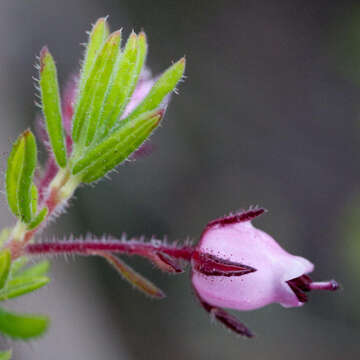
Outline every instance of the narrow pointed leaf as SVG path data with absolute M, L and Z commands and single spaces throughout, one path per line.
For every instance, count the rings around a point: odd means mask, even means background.
M 25 340 L 43 335 L 47 329 L 49 325 L 49 320 L 47 317 L 39 315 L 35 315 L 19 314 L 11 312 L 6 311 L 0 308 L 0 332 L 7 336 L 11 337 Z
M 81 92 L 88 78 L 97 56 L 103 45 L 106 39 L 109 35 L 109 28 L 107 23 L 106 18 L 99 18 L 93 27 L 89 35 L 89 39 L 86 48 L 86 53 L 81 72 L 80 86 L 79 87 Z
M 115 32 L 109 39 L 109 49 L 106 58 L 104 59 L 104 63 L 103 67 L 102 74 L 98 74 L 98 79 L 97 86 L 96 90 L 94 94 L 88 121 L 89 122 L 87 134 L 86 139 L 86 146 L 90 145 L 97 131 L 100 124 L 99 124 L 101 112 L 103 108 L 106 95 L 111 87 L 111 76 L 113 72 L 116 60 L 119 55 L 119 47 L 121 39 L 121 32 Z
M 0 291 L 0 301 L 6 300 L 20 296 L 36 290 L 46 285 L 50 280 L 49 278 L 45 276 L 33 277 L 33 278 L 26 276 L 19 276 L 9 281 L 6 288 Z
M 10 360 L 12 356 L 12 350 L 10 349 L 11 350 L 4 351 L 0 351 L 0 360 Z
M 111 88 L 107 96 L 101 116 L 100 122 L 98 139 L 101 139 L 108 133 L 120 116 L 125 107 L 128 100 L 134 84 L 137 80 L 136 76 L 138 52 L 139 52 L 138 39 L 135 33 L 132 33 L 129 37 L 123 52 L 121 54 L 117 63 L 115 72 Z
M 135 118 L 141 114 L 141 113 L 155 109 L 159 106 L 165 97 L 174 90 L 177 84 L 183 76 L 185 68 L 185 58 L 182 58 L 163 73 L 153 86 L 149 93 L 145 98 L 131 114 L 125 119 L 122 121 L 129 121 Z
M 133 93 L 138 83 L 139 78 L 145 63 L 148 49 L 146 34 L 144 32 L 140 32 L 137 39 L 137 48 L 138 48 L 135 68 L 134 69 L 134 75 L 133 80 L 131 84 L 130 92 L 126 102 L 125 101 L 124 108 L 127 105 L 130 100 Z
M 15 143 L 8 159 L 8 166 L 6 174 L 6 190 L 9 206 L 13 213 L 24 222 L 27 223 L 31 221 L 33 204 L 33 177 L 37 162 L 37 150 L 34 136 L 30 130 L 27 130 L 21 134 Z
M 9 250 L 5 249 L 0 252 L 0 289 L 1 289 L 5 286 L 10 272 L 11 262 L 11 255 Z
M 121 105 L 117 107 L 117 111 L 113 112 L 110 121 L 108 125 L 108 130 L 112 129 L 116 122 L 120 122 L 120 126 L 123 126 L 122 121 L 120 118 L 130 100 L 133 93 L 137 85 L 139 77 L 144 65 L 146 59 L 147 51 L 147 42 L 145 33 L 141 32 L 137 38 L 136 45 L 137 52 L 136 53 L 136 59 L 134 65 L 128 75 L 128 80 L 127 87 L 123 87 L 122 84 L 126 85 L 125 79 L 119 79 L 119 83 L 124 92 L 121 98 Z M 124 68 L 124 73 L 126 70 Z
M 97 57 L 88 78 L 85 83 L 83 92 L 79 98 L 79 101 L 76 107 L 74 116 L 73 139 L 75 143 L 81 143 L 81 146 L 88 145 L 91 141 L 95 133 L 98 124 L 99 116 L 109 83 L 110 78 L 115 62 L 119 50 L 119 46 L 121 38 L 121 32 L 117 31 L 110 35 Z
M 27 228 L 30 230 L 36 229 L 45 219 L 48 213 L 48 208 L 46 207 L 39 211 L 39 212 L 32 220 L 29 224 Z
M 8 203 L 11 210 L 15 216 L 19 216 L 18 199 L 18 192 L 21 175 L 24 162 L 25 147 L 25 143 L 24 134 L 21 134 L 13 145 L 13 146 L 8 159 L 8 164 L 6 174 L 6 191 Z
M 127 124 L 120 128 L 115 132 L 111 134 L 102 142 L 91 150 L 87 152 L 87 154 L 74 165 L 72 173 L 75 175 L 102 158 L 102 156 L 111 151 L 123 141 L 130 136 L 134 137 L 137 127 L 140 127 L 145 124 L 149 124 L 152 125 L 160 120 L 161 114 L 160 110 L 147 113 L 143 114 L 140 116 L 130 124 Z
M 151 282 L 135 271 L 121 260 L 112 254 L 99 252 L 95 252 L 94 254 L 104 257 L 119 273 L 120 275 L 137 289 L 149 296 L 153 298 L 161 299 L 165 297 L 165 294 L 157 287 Z
M 57 75 L 56 64 L 46 46 L 41 50 L 40 57 L 40 83 L 42 106 L 43 113 L 50 142 L 57 163 L 61 168 L 66 166 L 67 159 L 64 130 L 62 122 L 61 105 Z
M 126 124 L 108 137 L 107 139 L 90 151 L 81 159 L 76 163 L 73 169 L 73 174 L 77 174 L 83 171 L 82 182 L 91 182 L 100 178 L 113 169 L 123 161 L 143 143 L 150 135 L 160 122 L 163 113 L 160 109 L 159 111 L 149 112 L 141 115 L 136 119 Z
M 24 159 L 21 176 L 18 189 L 18 206 L 21 220 L 25 223 L 29 223 L 32 218 L 32 194 L 33 178 L 37 162 L 37 150 L 35 138 L 31 131 L 27 129 L 23 134 L 25 142 L 25 146 Z
M 29 278 L 34 277 L 38 277 L 45 276 L 48 272 L 50 268 L 50 263 L 48 260 L 44 260 L 34 265 L 29 267 L 23 271 L 18 275 L 22 277 L 23 278 L 27 277 Z

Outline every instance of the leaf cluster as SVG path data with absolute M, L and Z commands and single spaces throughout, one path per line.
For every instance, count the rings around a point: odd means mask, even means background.
M 135 89 L 144 66 L 148 48 L 146 36 L 142 31 L 139 35 L 132 32 L 123 48 L 121 48 L 121 31 L 116 31 L 110 34 L 105 17 L 97 21 L 89 35 L 89 39 L 80 75 L 77 98 L 72 123 L 72 130 L 71 137 L 74 147 L 71 154 L 66 154 L 65 137 L 65 132 L 62 127 L 60 101 L 57 79 L 56 69 L 53 58 L 47 48 L 42 49 L 40 59 L 40 86 L 43 110 L 50 141 L 57 163 L 59 167 L 68 167 L 72 175 L 79 177 L 83 183 L 90 183 L 100 179 L 131 155 L 150 135 L 158 125 L 164 113 L 165 107 L 164 99 L 174 90 L 176 85 L 182 78 L 185 67 L 185 62 L 184 58 L 174 64 L 160 76 L 142 102 L 126 117 L 122 117 Z
M 146 141 L 159 124 L 164 115 L 169 96 L 183 76 L 185 68 L 185 58 L 176 62 L 155 80 L 152 87 L 130 112 L 128 106 L 137 87 L 145 64 L 148 48 L 145 34 L 132 32 L 125 44 L 121 46 L 122 35 L 120 30 L 110 33 L 106 18 L 100 18 L 95 24 L 90 32 L 78 80 L 70 129 L 65 125 L 65 116 L 60 94 L 56 64 L 48 48 L 44 47 L 40 52 L 39 81 L 42 114 L 46 130 L 45 143 L 55 172 L 48 175 L 49 181 L 42 181 L 38 169 L 38 151 L 35 137 L 30 129 L 23 132 L 14 143 L 8 159 L 6 175 L 6 194 L 9 208 L 18 220 L 16 226 L 10 230 L 5 229 L 0 235 L 0 301 L 10 300 L 41 288 L 49 282 L 48 272 L 49 264 L 46 260 L 26 268 L 28 260 L 21 252 L 13 252 L 12 245 L 25 247 L 26 243 L 32 240 L 35 233 L 55 211 L 56 207 L 66 203 L 80 183 L 92 183 L 102 178 L 125 160 Z M 46 316 L 21 314 L 8 311 L 0 307 L 0 333 L 13 338 L 25 340 L 42 335 L 49 325 L 49 320 Z M 145 280 L 120 261 L 111 257 L 98 254 L 106 258 L 125 278 L 153 296 L 161 297 L 162 293 L 151 283 Z M 0 352 L 0 359 L 9 359 L 12 352 Z

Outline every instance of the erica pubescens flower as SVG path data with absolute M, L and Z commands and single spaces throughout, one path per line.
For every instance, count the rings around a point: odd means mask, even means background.
M 192 258 L 192 283 L 197 295 L 205 309 L 216 314 L 219 308 L 227 308 L 239 310 L 253 310 L 272 303 L 278 303 L 285 307 L 295 307 L 303 305 L 307 300 L 306 292 L 313 290 L 337 290 L 338 284 L 333 280 L 326 282 L 313 282 L 307 274 L 313 271 L 314 265 L 305 258 L 293 255 L 284 250 L 271 236 L 253 226 L 251 220 L 265 211 L 262 209 L 255 209 L 215 220 L 209 223 L 203 233 Z M 251 333 L 239 325 L 238 332 L 251 337 Z M 222 320 L 225 324 L 228 321 L 222 312 Z M 226 325 L 233 327 L 234 320 Z

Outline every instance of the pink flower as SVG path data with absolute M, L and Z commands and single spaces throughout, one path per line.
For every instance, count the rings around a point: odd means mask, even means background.
M 251 220 L 265 211 L 261 209 L 256 209 L 215 220 L 208 224 L 192 257 L 193 270 L 192 275 L 192 283 L 197 295 L 205 309 L 226 325 L 237 332 L 250 337 L 252 335 L 247 328 L 220 308 L 227 308 L 239 310 L 253 310 L 272 303 L 278 303 L 285 307 L 295 307 L 303 305 L 307 300 L 306 292 L 312 290 L 337 290 L 338 284 L 333 280 L 326 282 L 313 282 L 307 274 L 313 271 L 314 265 L 305 258 L 288 253 L 270 236 L 252 225 Z

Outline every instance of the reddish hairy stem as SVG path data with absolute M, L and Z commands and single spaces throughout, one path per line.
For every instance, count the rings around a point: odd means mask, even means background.
M 145 243 L 133 240 L 128 241 L 112 240 L 108 240 L 104 241 L 100 240 L 78 240 L 76 241 L 68 241 L 48 242 L 29 244 L 25 247 L 25 252 L 32 255 L 51 255 L 66 254 L 89 255 L 93 252 L 101 251 L 102 252 L 116 253 L 130 255 L 136 255 L 148 258 L 151 260 L 156 253 L 162 253 L 174 258 L 190 261 L 195 248 L 189 246 L 179 247 L 164 245 L 165 244 L 157 245 L 150 243 Z

